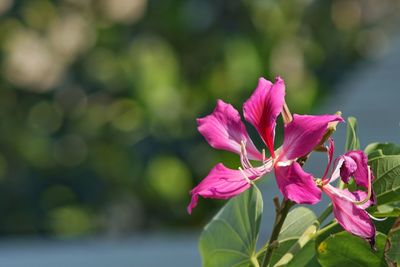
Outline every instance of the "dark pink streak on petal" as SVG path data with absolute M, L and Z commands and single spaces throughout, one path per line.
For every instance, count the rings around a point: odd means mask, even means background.
M 299 204 L 314 204 L 320 201 L 321 197 L 321 189 L 317 187 L 311 174 L 304 172 L 299 163 L 295 162 L 288 166 L 275 166 L 275 172 L 277 183 L 279 188 L 284 197 L 293 201 Z
M 337 115 L 322 115 L 318 116 L 304 115 L 299 115 L 295 114 L 293 117 L 293 121 L 285 125 L 284 132 L 284 140 L 282 148 L 281 156 L 281 160 L 292 160 L 300 157 L 306 155 L 311 152 L 314 148 L 319 143 L 326 132 L 328 124 L 335 121 L 344 121 L 341 117 Z
M 337 220 L 342 227 L 347 231 L 355 235 L 363 238 L 367 240 L 372 244 L 374 243 L 376 230 L 374 225 L 371 219 L 366 211 L 361 207 L 356 205 L 349 200 L 349 197 L 355 200 L 357 197 L 353 194 L 345 190 L 337 189 L 329 184 L 323 187 L 323 191 L 329 196 L 332 201 L 333 205 L 333 209 L 334 215 Z
M 237 110 L 232 105 L 225 103 L 221 100 L 218 99 L 216 107 L 213 112 L 213 113 L 203 118 L 197 120 L 199 131 L 213 148 L 225 150 L 240 154 L 241 152 L 241 142 L 244 141 L 246 145 L 247 154 L 250 159 L 257 160 L 262 160 L 262 154 L 257 150 L 249 136 Z
M 197 204 L 199 195 L 205 198 L 223 199 L 227 199 L 239 194 L 247 189 L 251 186 L 244 176 L 241 171 L 227 168 L 222 164 L 220 163 L 215 166 L 205 178 L 190 192 L 191 196 L 191 201 L 187 209 L 189 214 L 191 214 L 192 210 Z M 249 180 L 257 179 L 257 175 L 253 174 L 249 169 L 244 171 Z
M 272 155 L 274 158 L 274 141 L 276 121 L 277 116 L 281 113 L 284 104 L 285 88 L 284 81 L 278 76 L 274 84 L 264 78 L 260 78 L 257 87 L 252 95 L 243 105 L 244 118 L 255 127 Z

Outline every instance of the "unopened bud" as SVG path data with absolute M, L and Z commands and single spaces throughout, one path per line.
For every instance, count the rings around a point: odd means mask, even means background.
M 281 112 L 283 118 L 284 124 L 286 124 L 290 123 L 293 119 L 293 117 L 286 103 L 286 101 L 283 106 L 282 114 Z

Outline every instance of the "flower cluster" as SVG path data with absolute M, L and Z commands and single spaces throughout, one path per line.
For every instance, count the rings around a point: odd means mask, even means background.
M 254 182 L 270 172 L 274 172 L 279 189 L 285 198 L 299 204 L 314 204 L 320 201 L 322 191 L 331 199 L 335 217 L 339 223 L 346 231 L 363 238 L 374 244 L 375 227 L 365 209 L 376 202 L 372 189 L 371 183 L 374 178 L 368 165 L 366 155 L 361 151 L 350 151 L 334 160 L 335 167 L 332 173 L 328 178 L 334 150 L 333 140 L 329 138 L 329 146 L 323 147 L 328 129 L 343 121 L 340 115 L 291 115 L 285 103 L 285 84 L 281 78 L 277 77 L 274 83 L 260 77 L 257 87 L 249 99 L 243 104 L 243 113 L 245 120 L 254 126 L 264 143 L 269 154 L 268 158 L 264 148 L 261 153 L 255 146 L 248 133 L 238 111 L 231 105 L 219 100 L 213 112 L 208 116 L 198 119 L 198 130 L 213 148 L 225 150 L 238 154 L 240 158 L 241 166 L 237 169 L 229 169 L 221 163 L 217 164 L 203 180 L 191 191 L 191 201 L 188 207 L 189 214 L 197 204 L 199 196 L 206 198 L 227 199 L 239 194 L 252 186 Z M 302 169 L 301 159 L 305 158 L 315 149 L 321 149 L 322 146 L 328 154 L 328 164 L 322 178 L 316 178 Z M 276 149 L 274 143 L 276 120 L 281 113 L 284 119 L 284 131 L 283 144 Z M 353 191 L 334 187 L 330 183 L 340 178 L 346 184 L 350 182 L 354 176 L 354 183 L 361 189 Z

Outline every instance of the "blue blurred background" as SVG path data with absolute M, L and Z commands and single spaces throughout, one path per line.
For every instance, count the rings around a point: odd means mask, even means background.
M 18 256 L 20 250 L 38 249 L 36 241 L 20 242 L 24 240 L 53 240 L 46 245 L 52 249 L 54 239 L 62 243 L 60 251 L 71 249 L 79 253 L 87 246 L 78 241 L 89 238 L 89 244 L 98 244 L 98 237 L 115 243 L 101 245 L 94 256 L 122 244 L 114 240 L 132 236 L 132 241 L 121 241 L 128 255 L 147 258 L 157 242 L 173 248 L 170 237 L 179 245 L 180 239 L 190 243 L 188 258 L 199 264 L 195 240 L 200 229 L 223 202 L 219 201 L 201 201 L 191 217 L 186 212 L 190 189 L 200 181 L 214 164 L 222 160 L 229 166 L 237 166 L 237 156 L 211 149 L 196 130 L 195 118 L 211 112 L 218 97 L 239 108 L 255 88 L 259 75 L 271 79 L 280 74 L 285 79 L 287 87 L 287 101 L 293 112 L 304 113 L 322 110 L 333 96 L 350 95 L 353 85 L 337 92 L 340 82 L 353 76 L 357 65 L 372 65 L 388 53 L 395 39 L 400 11 L 400 0 L 339 0 L 323 1 L 301 0 L 266 1 L 258 0 L 162 0 L 0 0 L 0 228 L 0 253 Z M 44 249 L 43 257 L 54 255 L 52 251 Z M 3 259 L 0 266 L 15 266 Z M 342 108 L 332 105 L 331 113 Z M 158 245 L 161 255 L 164 246 Z M 64 266 L 78 266 L 71 263 Z

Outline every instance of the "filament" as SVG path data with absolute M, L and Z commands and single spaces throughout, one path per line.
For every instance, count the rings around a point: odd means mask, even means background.
M 244 171 L 241 167 L 237 168 L 239 169 L 243 176 L 246 181 L 250 184 L 252 184 L 252 182 L 248 177 Z
M 371 171 L 369 165 L 368 167 L 368 190 L 367 195 L 364 200 L 358 201 L 353 201 L 354 204 L 358 205 L 362 205 L 366 203 L 371 197 L 372 193 L 372 189 L 371 176 Z
M 385 221 L 388 217 L 381 218 L 377 218 L 368 213 L 369 217 L 370 217 L 374 220 L 379 221 Z

